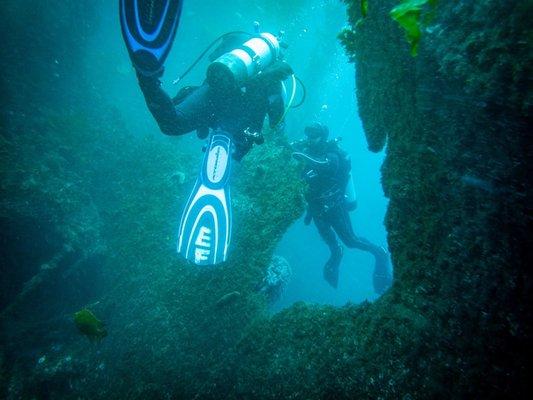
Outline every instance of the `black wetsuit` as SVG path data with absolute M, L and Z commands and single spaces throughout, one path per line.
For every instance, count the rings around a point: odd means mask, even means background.
M 207 133 L 209 127 L 214 130 L 221 130 L 232 136 L 235 146 L 234 158 L 239 159 L 251 148 L 254 143 L 260 144 L 262 137 L 258 135 L 254 137 L 245 134 L 245 129 L 252 133 L 261 133 L 265 117 L 268 113 L 271 128 L 277 124 L 282 116 L 284 111 L 281 80 L 265 79 L 251 81 L 244 89 L 234 88 L 223 91 L 212 89 L 207 83 L 188 91 L 189 93 L 178 101 L 172 99 L 164 92 L 158 79 L 153 77 L 146 77 L 138 74 L 139 83 L 148 107 L 158 124 L 162 132 L 168 135 L 181 135 L 194 130 Z
M 304 175 L 309 186 L 306 195 L 308 205 L 307 224 L 312 219 L 315 223 L 319 233 L 330 249 L 331 255 L 324 268 L 324 277 L 333 287 L 337 287 L 339 267 L 343 252 L 336 236 L 349 248 L 355 248 L 369 252 L 375 256 L 376 262 L 375 279 L 378 268 L 380 272 L 387 269 L 388 261 L 386 250 L 355 234 L 350 218 L 349 210 L 356 208 L 348 203 L 345 195 L 348 182 L 350 178 L 351 163 L 346 154 L 339 148 L 335 142 L 328 142 L 318 149 L 304 148 L 303 153 L 311 157 L 306 160 Z M 381 292 L 381 288 L 375 291 Z

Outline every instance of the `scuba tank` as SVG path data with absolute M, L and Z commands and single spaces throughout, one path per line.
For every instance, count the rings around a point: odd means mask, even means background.
M 241 46 L 226 53 L 214 60 L 208 67 L 206 75 L 206 81 L 212 87 L 240 86 L 249 79 L 254 76 L 279 59 L 280 55 L 280 44 L 278 38 L 270 33 L 264 32 L 253 37 L 247 41 Z

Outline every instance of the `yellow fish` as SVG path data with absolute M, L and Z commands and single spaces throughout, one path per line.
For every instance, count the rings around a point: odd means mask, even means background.
M 74 314 L 74 321 L 78 329 L 82 334 L 86 335 L 89 339 L 97 341 L 103 339 L 107 335 L 107 331 L 104 327 L 104 323 L 99 320 L 90 310 L 86 309 L 82 309 Z

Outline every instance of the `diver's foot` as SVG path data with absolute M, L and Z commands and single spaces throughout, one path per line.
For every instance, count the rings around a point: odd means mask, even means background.
M 207 127 L 200 127 L 202 128 L 198 128 L 196 132 L 197 133 L 197 137 L 202 140 L 207 138 L 209 134 L 209 128 Z
M 373 274 L 373 283 L 374 291 L 378 294 L 383 294 L 392 284 L 392 275 L 390 267 L 389 258 L 389 253 L 382 247 L 380 247 L 380 251 L 375 254 L 375 266 Z
M 343 249 L 341 245 L 337 245 L 337 247 L 331 250 L 331 255 L 327 263 L 325 264 L 323 272 L 324 279 L 335 289 L 338 287 L 339 273 L 339 268 L 343 253 Z
M 339 265 L 334 265 L 328 262 L 324 267 L 323 274 L 324 278 L 332 287 L 336 289 L 338 287 L 339 273 Z

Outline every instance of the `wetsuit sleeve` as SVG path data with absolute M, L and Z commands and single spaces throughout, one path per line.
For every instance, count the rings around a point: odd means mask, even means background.
M 326 157 L 327 164 L 324 167 L 327 172 L 336 173 L 338 169 L 339 165 L 339 158 L 338 154 L 334 153 L 328 153 Z
M 167 93 L 161 87 L 161 82 L 156 78 L 143 76 L 138 74 L 139 84 L 145 98 L 146 103 L 162 132 L 168 135 L 181 135 L 205 125 L 205 121 L 209 114 L 208 105 L 207 85 L 202 86 L 195 91 L 176 107 L 175 107 Z

